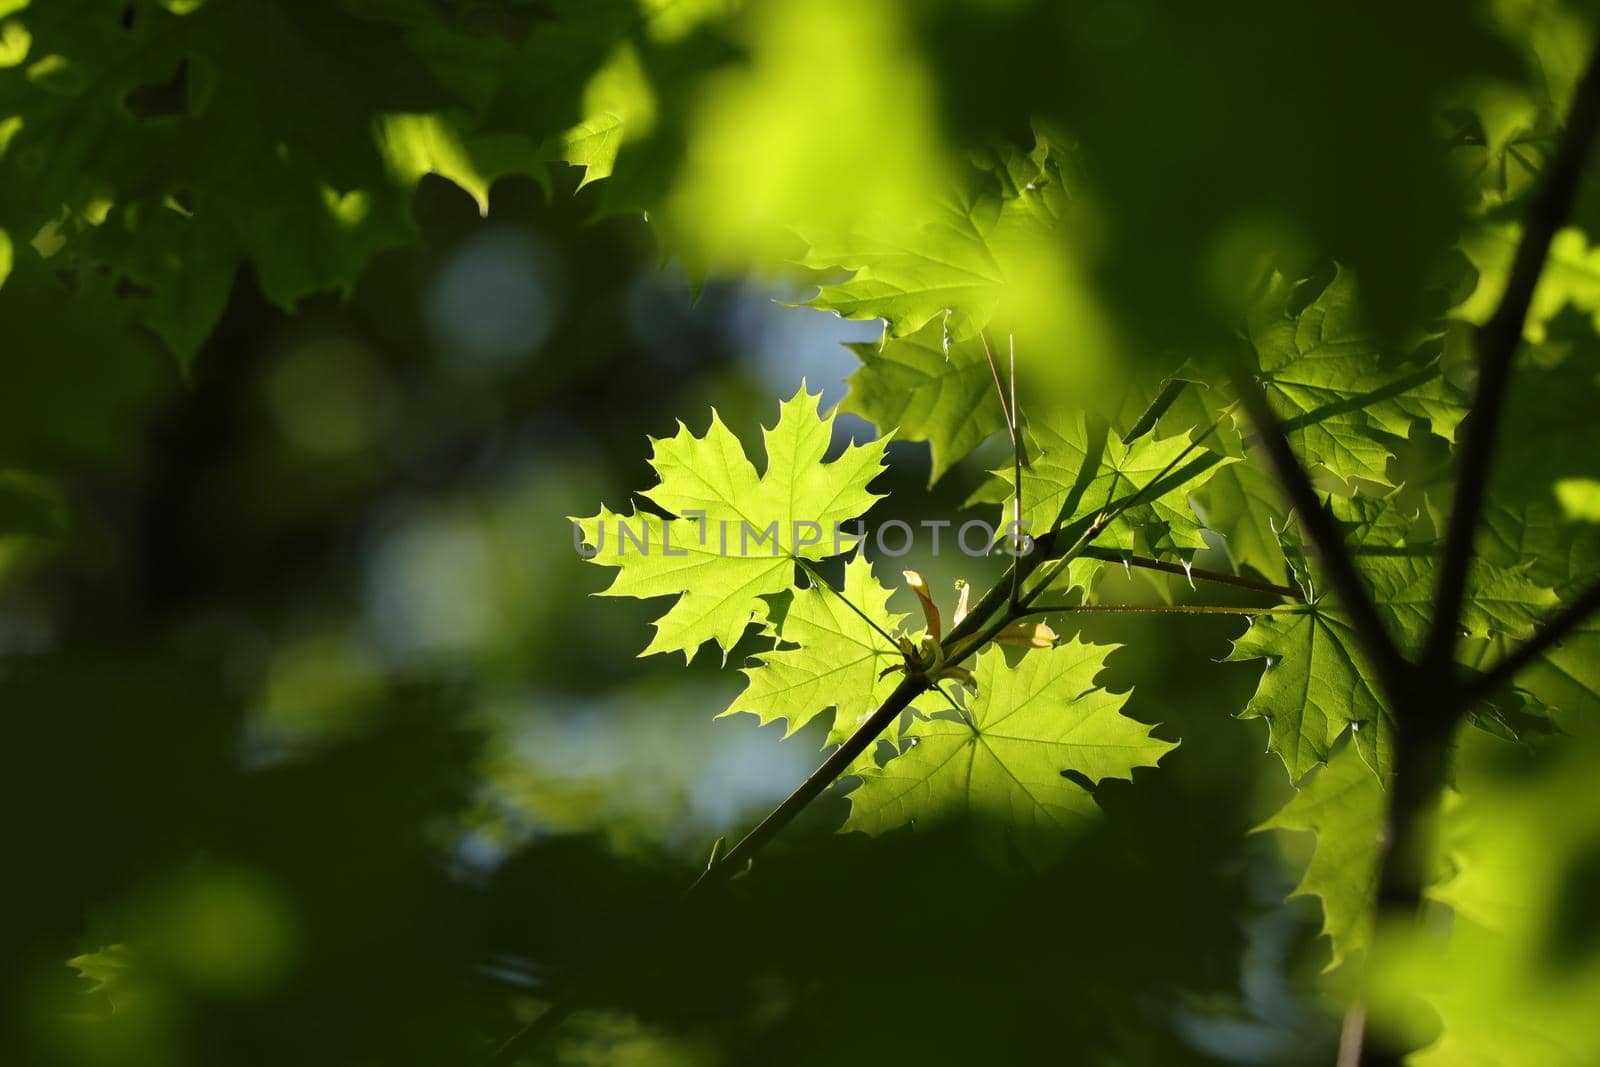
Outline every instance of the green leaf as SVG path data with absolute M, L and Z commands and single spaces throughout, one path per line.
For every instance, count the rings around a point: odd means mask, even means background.
M 1288 519 L 1289 508 L 1273 476 L 1252 456 L 1244 461 L 1214 469 L 1204 481 L 1190 490 L 1191 501 L 1205 527 L 1222 536 L 1229 559 L 1238 568 L 1250 567 L 1271 581 L 1285 584 L 1291 579 L 1278 540 L 1278 531 Z
M 1450 440 L 1466 411 L 1465 398 L 1441 376 L 1434 357 L 1410 358 L 1382 351 L 1364 326 L 1352 275 L 1341 267 L 1331 274 L 1292 284 L 1279 275 L 1250 318 L 1247 335 L 1257 355 L 1262 386 L 1297 452 L 1317 469 L 1351 484 L 1365 482 L 1392 487 L 1388 469 L 1394 438 L 1405 439 L 1414 420 L 1424 420 L 1437 434 Z M 1420 352 L 1442 348 L 1441 337 L 1416 339 Z
M 608 112 L 585 120 L 565 132 L 556 139 L 551 153 L 554 157 L 585 169 L 585 174 L 579 184 L 580 189 L 593 182 L 610 176 L 623 140 L 624 126 L 621 116 Z
M 1266 660 L 1261 679 L 1241 717 L 1266 719 L 1269 727 L 1269 749 L 1280 756 L 1292 782 L 1297 782 L 1326 761 L 1336 739 L 1353 723 L 1369 752 L 1362 752 L 1372 771 L 1389 770 L 1392 730 L 1378 692 L 1377 681 L 1361 653 L 1355 632 L 1329 601 L 1298 606 L 1291 610 L 1252 619 L 1247 630 L 1234 642 L 1229 661 Z
M 688 65 L 669 85 L 679 95 L 726 54 L 703 46 L 696 24 L 729 11 L 720 0 L 641 5 L 632 0 L 550 0 L 519 30 L 476 31 L 443 4 L 280 0 L 265 4 L 31 4 L 6 21 L 7 42 L 26 34 L 34 61 L 0 69 L 0 227 L 15 240 L 49 229 L 50 252 L 83 267 L 78 274 L 125 296 L 123 305 L 187 363 L 221 316 L 238 266 L 248 262 L 266 297 L 288 310 L 314 292 L 349 292 L 374 254 L 415 239 L 409 204 L 417 180 L 431 172 L 458 183 L 485 212 L 491 183 L 507 174 L 526 174 L 546 183 L 549 160 L 584 167 L 583 185 L 610 174 L 628 139 L 645 136 L 665 105 L 643 72 Z
M 1033 444 L 1029 467 L 1023 471 L 1023 519 L 1035 535 L 1099 512 L 1147 488 L 1191 444 L 1188 435 L 1159 438 L 1150 433 L 1126 446 L 1101 423 L 1094 423 L 1080 411 L 1052 408 L 1041 418 L 1030 420 L 1028 428 Z M 1097 543 L 1107 547 L 1144 551 L 1192 551 L 1205 547 L 1200 524 L 1186 497 L 1199 483 L 1171 481 L 1157 488 L 1108 526 Z M 1196 448 L 1183 465 L 1210 460 L 1209 473 L 1233 460 Z M 1013 471 L 1008 467 L 993 474 L 1008 487 L 1015 486 Z
M 1390 499 L 1358 498 L 1334 501 L 1333 508 L 1360 569 L 1370 583 L 1378 609 L 1404 652 L 1420 653 L 1431 619 L 1442 545 L 1431 538 L 1414 538 L 1415 519 Z M 1526 570 L 1500 567 L 1480 559 L 1473 562 L 1461 622 L 1467 635 L 1481 637 L 1497 635 L 1526 636 L 1558 599 L 1554 590 L 1531 579 Z
M 1541 702 L 1566 714 L 1561 719 L 1574 730 L 1594 732 L 1600 719 L 1600 619 L 1591 619 L 1575 628 L 1557 645 L 1517 674 L 1516 686 L 1536 696 Z
M 847 447 L 834 461 L 822 462 L 832 440 L 833 415 L 819 416 L 817 396 L 802 388 L 781 406 L 778 424 L 764 431 L 767 463 L 759 476 L 738 440 L 714 412 L 705 434 L 697 436 L 681 423 L 675 437 L 654 440 L 653 466 L 661 481 L 643 494 L 673 517 L 666 519 L 640 512 L 625 518 L 607 510 L 579 522 L 586 542 L 598 550 L 589 562 L 620 569 L 605 595 L 644 598 L 681 593 L 672 608 L 656 622 L 657 635 L 643 654 L 682 650 L 688 659 L 707 640 L 716 640 L 726 655 L 763 605 L 759 598 L 791 588 L 795 557 L 816 560 L 839 554 L 855 542 L 835 531 L 860 516 L 879 498 L 866 485 L 882 471 L 885 440 Z
M 1267 660 L 1260 683 L 1242 715 L 1269 721 L 1269 748 L 1281 756 L 1292 781 L 1296 782 L 1325 759 L 1347 726 L 1354 730 L 1354 745 L 1373 772 L 1386 776 L 1392 768 L 1393 724 L 1355 629 L 1344 615 L 1338 598 L 1327 591 L 1316 562 L 1300 547 L 1298 527 L 1288 527 L 1284 535 L 1285 560 L 1309 588 L 1308 602 L 1253 619 L 1247 631 L 1235 641 L 1229 660 Z M 1379 615 L 1404 653 L 1419 654 L 1431 620 L 1441 547 L 1436 541 L 1407 539 L 1415 522 L 1391 500 L 1334 498 L 1332 505 L 1358 568 L 1372 591 Z M 1523 574 L 1478 560 L 1474 566 L 1461 620 L 1469 636 L 1525 636 L 1557 601 L 1556 592 Z
M 1307 603 L 1255 618 L 1229 654 L 1229 660 L 1266 659 L 1267 665 L 1242 717 L 1267 719 L 1270 750 L 1279 754 L 1294 783 L 1324 760 L 1347 725 L 1355 732 L 1355 748 L 1374 772 L 1389 777 L 1394 755 L 1394 723 L 1379 694 L 1378 678 L 1362 652 L 1362 642 L 1320 575 L 1320 565 L 1303 549 L 1297 524 L 1282 531 L 1286 561 L 1310 591 Z M 1388 631 L 1405 654 L 1419 655 L 1429 629 L 1442 546 L 1431 539 L 1410 539 L 1415 520 L 1390 499 L 1334 498 L 1330 505 Z M 1511 569 L 1476 560 L 1472 569 L 1461 621 L 1470 637 L 1525 637 L 1557 601 L 1555 590 L 1531 579 L 1524 569 Z
M 87 993 L 105 995 L 113 1008 L 124 1007 L 138 992 L 136 979 L 134 954 L 130 946 L 123 944 L 112 944 L 95 952 L 79 955 L 65 961 L 81 978 L 90 983 Z
M 469 121 L 462 115 L 424 114 L 386 114 L 377 123 L 378 144 L 386 161 L 404 187 L 413 185 L 426 174 L 435 174 L 455 183 L 472 197 L 482 215 L 488 215 L 490 186 L 500 177 L 517 173 L 541 175 L 543 155 L 525 138 L 515 134 L 468 134 Z
M 1591 617 L 1574 628 L 1564 639 L 1518 673 L 1515 682 L 1517 689 L 1553 712 L 1563 728 L 1571 733 L 1592 734 L 1600 720 L 1600 619 Z M 1600 567 L 1600 531 L 1591 526 L 1564 528 L 1552 522 L 1524 527 L 1535 534 L 1521 550 L 1536 560 L 1540 580 L 1553 582 L 1558 600 L 1568 603 L 1594 582 Z M 1513 650 L 1516 641 L 1503 635 L 1468 643 L 1469 665 L 1484 670 Z M 1556 533 L 1564 534 L 1557 542 L 1550 539 Z
M 858 414 L 882 430 L 895 430 L 898 438 L 928 441 L 933 455 L 930 483 L 938 480 L 949 468 L 993 434 L 1005 430 L 1005 422 L 991 371 L 979 339 L 949 342 L 942 323 L 934 322 L 907 338 L 886 337 L 881 344 L 864 343 L 848 345 L 863 365 L 849 378 L 849 392 L 839 410 Z
M 885 631 L 895 634 L 905 615 L 888 611 L 890 592 L 875 580 L 870 562 L 859 551 L 846 562 L 843 594 L 814 585 L 795 590 L 791 604 L 774 628 L 783 646 L 757 655 L 755 665 L 744 669 L 748 687 L 720 715 L 748 712 L 764 723 L 787 719 L 786 737 L 830 707 L 837 709 L 827 742 L 838 744 L 889 695 L 904 677 L 898 674 L 883 676 L 884 669 L 903 662 L 903 654 L 852 609 L 851 603 Z
M 850 795 L 852 809 L 844 828 L 876 835 L 903 825 L 980 816 L 997 820 L 1009 827 L 1008 844 L 1030 862 L 1044 863 L 1058 850 L 1063 836 L 1099 814 L 1092 795 L 1066 772 L 1097 782 L 1109 778 L 1131 778 L 1134 768 L 1152 766 L 1176 744 L 1149 737 L 1150 728 L 1121 714 L 1128 694 L 1112 694 L 1094 683 L 1112 647 L 1074 640 L 1051 649 L 1028 652 L 1015 669 L 1006 667 L 1003 652 L 991 647 L 980 654 L 975 672 L 978 692 L 969 699 L 967 722 L 941 715 L 912 723 L 898 753 L 883 766 L 860 768 L 861 783 Z M 998 843 L 984 840 L 979 846 L 993 849 Z
M 999 153 L 996 167 L 969 172 L 965 186 L 954 192 L 914 234 L 855 232 L 839 235 L 806 234 L 810 246 L 801 264 L 816 270 L 846 270 L 853 273 L 847 281 L 822 286 L 810 306 L 834 311 L 846 319 L 884 319 L 890 337 L 909 337 L 934 323 L 956 341 L 971 338 L 989 322 L 1001 300 L 1017 250 L 1045 238 L 1056 228 L 1068 205 L 1060 173 L 1043 142 L 1031 155 L 1009 150 Z
M 43 81 L 32 68 L 0 72 L 0 109 L 24 120 L 0 163 L 0 219 L 19 233 L 32 233 L 66 213 L 67 252 L 103 264 L 138 287 L 156 289 L 146 301 L 132 300 L 139 318 L 159 331 L 179 355 L 187 358 L 221 313 L 235 264 L 251 259 L 265 294 L 287 308 L 311 292 L 348 287 L 372 253 L 411 237 L 406 189 L 390 182 L 370 126 L 383 113 L 439 104 L 399 29 L 353 14 L 343 5 L 290 0 L 268 5 L 207 4 L 187 15 L 145 5 L 125 25 L 118 4 L 33 4 L 20 13 L 38 55 L 47 57 L 55 74 Z M 157 248 L 175 246 L 181 259 L 154 263 Z
M 1378 780 L 1348 746 L 1303 784 L 1287 805 L 1257 828 L 1309 832 L 1316 834 L 1316 847 L 1293 896 L 1314 896 L 1320 899 L 1324 916 L 1323 933 L 1331 940 L 1332 952 L 1329 971 L 1365 949 L 1370 942 L 1372 910 L 1376 899 L 1378 844 L 1382 826 L 1383 793 Z

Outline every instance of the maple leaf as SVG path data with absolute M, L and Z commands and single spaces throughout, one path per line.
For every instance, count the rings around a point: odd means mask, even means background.
M 1592 583 L 1600 566 L 1600 527 L 1559 522 L 1550 507 L 1534 504 L 1499 523 L 1494 508 L 1489 510 L 1486 528 L 1498 535 L 1492 539 L 1492 552 L 1523 560 L 1530 577 L 1550 584 L 1560 603 L 1570 603 Z M 1585 733 L 1600 711 L 1600 619 L 1592 617 L 1577 625 L 1559 642 L 1518 672 L 1515 683 L 1518 694 L 1532 699 L 1571 732 Z M 1479 670 L 1487 669 L 1514 650 L 1515 640 L 1507 635 L 1490 635 L 1464 644 L 1462 661 Z M 1490 537 L 1480 537 L 1480 545 L 1491 545 Z
M 1004 653 L 991 647 L 979 655 L 975 672 L 977 691 L 969 700 L 965 720 L 943 714 L 911 723 L 896 755 L 883 765 L 858 767 L 861 784 L 850 794 L 851 810 L 844 828 L 876 835 L 906 824 L 981 816 L 995 819 L 1008 827 L 1010 844 L 1030 862 L 1043 863 L 1058 849 L 1064 831 L 1075 830 L 1099 814 L 1092 794 L 1070 774 L 1095 784 L 1106 778 L 1131 778 L 1134 768 L 1153 766 L 1177 744 L 1150 737 L 1151 728 L 1121 714 L 1129 695 L 1110 693 L 1095 682 L 1112 647 L 1075 640 L 1025 654 L 1015 668 L 1006 667 Z
M 1229 660 L 1267 660 L 1260 683 L 1242 715 L 1269 721 L 1269 747 L 1282 758 L 1292 781 L 1297 782 L 1325 759 L 1347 726 L 1354 730 L 1354 745 L 1373 772 L 1386 778 L 1392 768 L 1393 723 L 1356 631 L 1344 615 L 1337 596 L 1323 591 L 1317 566 L 1300 545 L 1297 525 L 1281 531 L 1285 559 L 1306 588 L 1308 601 L 1256 617 L 1235 642 Z M 1435 541 L 1407 539 L 1413 520 L 1390 499 L 1353 498 L 1331 502 L 1362 575 L 1373 591 L 1378 611 L 1403 651 L 1415 655 L 1424 641 L 1431 618 L 1441 548 Z M 1526 636 L 1558 599 L 1554 589 L 1537 584 L 1524 573 L 1479 561 L 1474 564 L 1461 622 L 1470 636 Z
M 1033 152 L 1002 151 L 993 165 L 969 172 L 966 183 L 952 194 L 914 234 L 857 232 L 835 235 L 806 234 L 810 248 L 800 262 L 812 270 L 851 270 L 849 280 L 822 286 L 810 306 L 833 311 L 848 319 L 884 319 L 891 337 L 900 338 L 919 333 L 931 323 L 955 340 L 971 339 L 991 319 L 1004 294 L 1013 260 L 1054 232 L 1069 203 L 1064 184 L 1047 142 L 1041 138 Z
M 1266 659 L 1258 686 L 1240 717 L 1265 719 L 1269 725 L 1269 748 L 1280 756 L 1293 783 L 1325 761 L 1339 735 L 1353 725 L 1372 771 L 1387 772 L 1392 759 L 1392 729 L 1373 673 L 1360 650 L 1358 635 L 1330 600 L 1326 603 L 1313 603 L 1253 619 L 1245 632 L 1234 642 L 1228 661 Z
M 848 346 L 863 364 L 849 378 L 849 392 L 839 409 L 859 415 L 881 429 L 894 429 L 898 438 L 929 441 L 932 457 L 930 483 L 935 482 L 953 465 L 993 434 L 1005 430 L 1005 421 L 981 342 L 977 338 L 950 342 L 941 322 L 933 322 L 907 338 L 886 337 L 882 343 L 856 343 Z
M 1243 461 L 1217 469 L 1190 490 L 1191 501 L 1206 528 L 1222 536 L 1227 554 L 1236 568 L 1251 567 L 1274 583 L 1285 584 L 1290 577 L 1276 533 L 1287 517 L 1289 508 L 1277 483 L 1253 455 Z
M 1314 832 L 1316 847 L 1299 883 L 1291 895 L 1319 897 L 1324 916 L 1323 932 L 1330 940 L 1333 954 L 1327 969 L 1333 970 L 1352 955 L 1364 950 L 1370 941 L 1372 911 L 1376 897 L 1378 846 L 1384 807 L 1382 787 L 1351 746 L 1337 754 L 1298 790 L 1286 805 L 1256 829 Z
M 1023 473 L 1023 517 L 1029 532 L 1038 535 L 1085 516 L 1092 516 L 1146 489 L 1191 446 L 1188 434 L 1159 438 L 1150 433 L 1127 444 L 1080 411 L 1052 411 L 1029 423 L 1030 463 Z M 1195 481 L 1174 482 L 1155 487 L 1108 526 L 1097 543 L 1120 549 L 1190 551 L 1205 547 L 1201 526 L 1186 497 Z M 1201 456 L 1213 461 L 1212 471 L 1233 460 L 1195 448 L 1188 463 Z M 1015 484 L 1012 469 L 995 470 L 995 478 L 1009 489 Z
M 1382 351 L 1364 326 L 1351 273 L 1339 266 L 1331 272 L 1293 283 L 1279 275 L 1250 316 L 1247 333 L 1258 359 L 1261 385 L 1297 452 L 1323 471 L 1348 483 L 1363 481 L 1391 487 L 1388 469 L 1394 438 L 1405 438 L 1414 420 L 1422 419 L 1440 436 L 1451 439 L 1466 410 L 1465 397 L 1444 379 L 1434 356 L 1413 359 Z M 1437 336 L 1413 339 L 1419 351 L 1442 348 L 1442 339 Z
M 860 517 L 879 498 L 866 485 L 882 471 L 885 440 L 847 446 L 835 460 L 823 462 L 832 440 L 834 415 L 819 415 L 820 394 L 809 394 L 803 386 L 782 405 L 777 425 L 764 431 L 766 469 L 759 475 L 740 443 L 713 410 L 707 432 L 697 437 L 683 423 L 672 438 L 653 439 L 652 464 L 661 481 L 642 494 L 671 515 L 666 518 L 639 511 L 627 518 L 605 509 L 589 519 L 576 519 L 586 543 L 596 549 L 589 562 L 619 568 L 615 581 L 602 595 L 646 598 L 679 593 L 679 600 L 655 623 L 657 634 L 642 655 L 682 650 L 689 659 L 704 641 L 715 640 L 727 654 L 763 605 L 760 598 L 787 590 L 792 586 L 796 559 L 820 560 L 841 553 L 856 542 L 836 535 L 844 524 Z
M 661 91 L 687 92 L 689 83 L 728 55 L 690 32 L 697 22 L 728 14 L 722 0 L 640 5 L 633 0 L 549 0 L 514 44 L 505 34 L 468 31 L 438 5 L 279 0 L 273 3 L 30 4 L 6 21 L 0 72 L 0 284 L 18 247 L 36 235 L 41 258 L 70 257 L 105 273 L 109 290 L 130 290 L 121 306 L 161 336 L 185 366 L 220 318 L 240 265 L 249 263 L 264 295 L 288 310 L 313 292 L 349 292 L 374 254 L 416 238 L 409 202 L 418 179 L 430 172 L 455 181 L 487 212 L 489 186 L 500 176 L 524 173 L 549 186 L 549 162 L 584 167 L 583 185 L 609 175 L 628 142 L 646 138 Z M 639 67 L 673 68 L 671 83 L 648 84 Z
M 786 737 L 832 706 L 836 711 L 827 743 L 840 743 L 896 688 L 901 678 L 884 670 L 903 662 L 902 652 L 871 625 L 895 635 L 905 616 L 887 609 L 891 592 L 876 581 L 870 564 L 859 550 L 847 561 L 842 593 L 816 585 L 794 591 L 792 602 L 774 627 L 784 646 L 757 655 L 755 665 L 743 669 L 749 684 L 721 715 L 750 712 L 764 724 L 787 719 Z

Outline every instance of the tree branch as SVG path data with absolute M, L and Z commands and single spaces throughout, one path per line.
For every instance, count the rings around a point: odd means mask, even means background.
M 1463 712 L 1514 680 L 1515 675 L 1557 644 L 1578 626 L 1600 611 L 1600 583 L 1596 583 L 1540 625 L 1533 636 L 1464 688 L 1462 703 Z
M 1434 688 L 1419 694 L 1407 717 L 1397 717 L 1394 772 L 1379 863 L 1377 911 L 1415 916 L 1420 906 L 1426 875 L 1423 855 L 1431 812 L 1436 808 L 1446 779 L 1450 737 L 1473 701 L 1492 692 L 1600 605 L 1600 590 L 1591 590 L 1550 620 L 1533 638 L 1470 687 L 1461 687 L 1454 679 L 1456 644 L 1481 511 L 1488 486 L 1515 355 L 1521 339 L 1525 318 L 1554 236 L 1569 213 L 1587 157 L 1600 127 L 1600 48 L 1592 51 L 1557 152 L 1529 209 L 1506 289 L 1491 319 L 1478 334 L 1479 377 L 1458 461 L 1458 477 L 1434 601 L 1434 610 L 1416 678 Z M 1358 1056 L 1363 1067 L 1400 1067 L 1406 1051 L 1392 1039 L 1358 1026 L 1341 1052 L 1341 1065 Z
M 1556 152 L 1529 207 L 1507 286 L 1494 313 L 1478 334 L 1479 376 L 1459 458 L 1458 477 L 1436 591 L 1434 614 L 1421 661 L 1426 672 L 1448 672 L 1453 661 L 1478 523 L 1492 468 L 1514 359 L 1522 336 L 1527 312 L 1545 263 L 1551 241 L 1570 213 L 1587 160 L 1600 127 L 1600 49 L 1597 45 L 1577 89 L 1570 114 Z
M 1277 418 L 1249 367 L 1238 358 L 1228 360 L 1228 373 L 1280 485 L 1299 516 L 1352 623 L 1365 655 L 1372 664 L 1392 707 L 1401 705 L 1407 667 L 1378 613 L 1371 596 L 1332 517 L 1318 497 L 1309 476 L 1291 448 Z
M 931 684 L 922 676 L 907 676 L 883 703 L 776 808 L 730 850 L 706 870 L 690 888 L 691 893 L 708 883 L 717 881 L 736 871 L 847 770 L 854 760 Z

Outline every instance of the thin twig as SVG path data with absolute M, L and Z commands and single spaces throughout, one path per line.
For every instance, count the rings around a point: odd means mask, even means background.
M 1008 429 L 1011 433 L 1013 448 L 1017 447 L 1014 427 L 1015 421 L 1011 407 L 1008 403 L 1006 393 L 995 356 L 986 330 L 979 330 L 979 336 L 1002 409 L 1003 415 Z
M 1342 1023 L 1335 1067 L 1359 1067 L 1366 1027 L 1366 1008 L 1363 1002 L 1357 1001 L 1347 1009 Z
M 1435 609 L 1422 661 L 1425 672 L 1447 672 L 1453 661 L 1477 529 L 1491 473 L 1515 355 L 1521 340 L 1526 316 L 1554 236 L 1569 215 L 1600 124 L 1600 49 L 1597 45 L 1579 85 L 1557 150 L 1529 207 L 1508 282 L 1495 312 L 1477 335 L 1479 374 L 1459 456 L 1457 483 L 1436 590 Z
M 1014 490 L 1012 495 L 1013 525 L 1013 549 L 1018 550 L 1021 537 L 1022 495 L 1022 481 L 1021 472 L 1024 465 L 1024 454 L 1020 432 L 1016 395 L 1014 334 L 1008 335 L 1010 382 L 1009 400 L 987 331 L 979 330 L 979 336 L 1005 420 L 1013 457 Z M 1020 590 L 1020 571 L 1013 569 L 1013 581 L 1010 594 L 1012 604 L 1017 604 Z

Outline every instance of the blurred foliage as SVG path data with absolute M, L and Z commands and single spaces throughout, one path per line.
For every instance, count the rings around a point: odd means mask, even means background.
M 529 1061 L 665 1064 L 1063 1060 L 1097 1064 L 1327 1063 L 1372 941 L 1370 871 L 1392 727 L 1215 364 L 1243 350 L 1342 521 L 1397 633 L 1420 638 L 1465 403 L 1472 332 L 1497 306 L 1528 198 L 1559 137 L 1598 17 L 1588 0 L 1342 6 L 1023 0 L 0 0 L 0 714 L 12 908 L 0 942 L 0 1062 L 32 1065 L 477 1063 L 567 989 L 583 1003 Z M 838 502 L 824 458 L 867 457 L 844 510 L 873 524 L 995 520 L 1014 474 L 994 382 L 1010 355 L 1014 343 L 1035 525 L 1082 519 L 1182 453 L 1205 467 L 1111 527 L 1113 549 L 1159 556 L 1177 575 L 1083 561 L 1060 588 L 1088 604 L 1258 604 L 1239 589 L 1200 594 L 1184 568 L 1230 569 L 1311 590 L 1312 605 L 1266 618 L 1058 614 L 1056 650 L 987 655 L 955 711 L 930 700 L 736 881 L 678 905 L 716 836 L 753 824 L 871 704 L 830 695 L 840 678 L 881 699 L 876 625 L 920 642 L 916 599 L 888 575 L 915 566 L 943 599 L 958 578 L 981 592 L 1005 561 L 946 552 L 809 562 L 872 616 L 863 628 L 785 571 L 718 619 L 650 646 L 686 652 L 688 666 L 636 659 L 662 606 L 606 600 L 565 519 L 596 506 L 676 514 L 686 497 L 661 461 L 681 445 L 680 477 L 706 469 L 708 447 L 749 467 L 727 495 L 748 503 L 778 473 Z M 1600 625 L 1592 621 L 1537 661 L 1462 734 L 1425 929 L 1396 933 L 1371 986 L 1374 1025 L 1409 1035 L 1416 1064 L 1586 1064 L 1596 1059 L 1594 716 L 1600 701 Z M 1600 184 L 1587 179 L 1534 298 L 1486 523 L 1462 664 L 1481 670 L 1594 578 Z M 1040 687 L 1137 753 L 1088 759 L 1065 735 L 997 761 L 982 789 L 948 774 L 890 819 L 870 802 L 892 770 L 983 747 L 1006 683 L 1087 648 L 1093 660 Z M 793 439 L 754 432 L 798 388 Z

